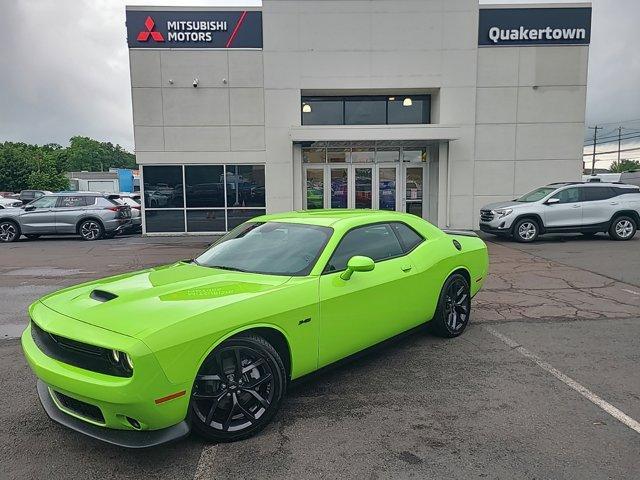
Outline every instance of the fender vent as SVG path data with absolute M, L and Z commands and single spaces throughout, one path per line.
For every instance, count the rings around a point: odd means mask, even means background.
M 462 246 L 458 240 L 454 239 L 453 240 L 453 244 L 458 251 L 460 251 L 462 250 Z
M 91 292 L 90 297 L 91 298 L 97 301 L 101 302 L 105 302 L 109 301 L 118 297 L 117 295 L 106 291 L 96 289 Z

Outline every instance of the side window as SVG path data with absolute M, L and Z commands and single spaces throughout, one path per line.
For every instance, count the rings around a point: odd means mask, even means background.
M 38 208 L 51 208 L 55 207 L 57 201 L 57 197 L 53 196 L 45 196 L 37 199 L 29 203 L 29 205 Z
M 325 268 L 325 272 L 330 272 L 344 270 L 349 259 L 356 255 L 360 255 L 370 257 L 375 261 L 379 261 L 394 257 L 403 255 L 402 248 L 394 232 L 388 224 L 375 224 L 356 228 L 348 232 L 341 240 Z
M 571 187 L 561 191 L 552 196 L 559 199 L 559 203 L 575 203 L 581 201 L 580 196 L 580 192 L 579 188 L 575 187 Z
M 616 195 L 613 188 L 609 187 L 583 187 L 583 197 L 584 201 L 592 201 L 603 200 L 611 198 Z
M 62 196 L 58 205 L 59 207 L 68 208 L 81 207 L 86 206 L 86 198 L 82 196 Z
M 390 224 L 392 228 L 398 237 L 405 253 L 406 253 L 412 250 L 424 240 L 423 238 L 410 227 L 403 223 L 392 223 Z
M 96 197 L 96 202 L 95 202 L 98 207 L 113 207 L 114 205 L 118 205 L 118 203 L 117 202 L 104 197 Z

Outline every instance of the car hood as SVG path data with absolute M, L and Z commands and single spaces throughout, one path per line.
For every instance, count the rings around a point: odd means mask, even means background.
M 509 208 L 520 207 L 525 206 L 529 204 L 529 202 L 506 201 L 505 201 L 501 202 L 497 202 L 488 204 L 483 206 L 481 210 L 492 210 L 505 208 Z
M 44 297 L 41 301 L 47 307 L 57 312 L 86 323 L 119 333 L 139 338 L 187 318 L 238 302 L 243 302 L 282 287 L 292 277 L 255 274 L 229 271 L 199 266 L 193 263 L 179 262 L 175 264 L 107 278 L 68 288 Z

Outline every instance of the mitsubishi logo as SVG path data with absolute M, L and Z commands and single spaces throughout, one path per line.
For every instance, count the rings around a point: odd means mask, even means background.
M 137 41 L 146 42 L 150 36 L 156 42 L 164 42 L 164 38 L 162 34 L 155 30 L 155 23 L 153 19 L 148 15 L 144 23 L 146 30 L 140 31 L 137 37 Z

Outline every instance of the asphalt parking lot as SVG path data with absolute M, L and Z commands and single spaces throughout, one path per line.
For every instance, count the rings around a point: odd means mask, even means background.
M 491 272 L 484 290 L 474 299 L 473 322 L 463 336 L 453 340 L 436 339 L 420 330 L 385 344 L 351 361 L 294 383 L 276 420 L 257 437 L 234 444 L 206 445 L 194 436 L 178 443 L 144 451 L 131 451 L 105 445 L 51 423 L 37 401 L 34 378 L 22 357 L 17 337 L 27 323 L 26 306 L 44 293 L 85 280 L 191 257 L 209 244 L 209 238 L 157 238 L 121 237 L 93 243 L 57 238 L 0 245 L 0 378 L 4 390 L 0 400 L 0 478 L 293 478 L 585 478 L 638 478 L 640 467 L 640 426 L 633 428 L 640 418 L 640 264 L 640 237 L 630 242 L 611 242 L 605 237 L 589 240 L 577 237 L 548 238 L 527 246 L 490 238 Z

